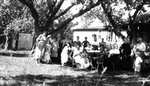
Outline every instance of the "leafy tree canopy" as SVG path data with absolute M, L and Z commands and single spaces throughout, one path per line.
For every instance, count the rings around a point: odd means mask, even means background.
M 119 31 L 121 25 L 125 24 L 129 24 L 130 29 L 129 27 L 128 30 L 128 35 L 131 32 L 133 32 L 134 24 L 137 21 L 135 20 L 139 21 L 141 20 L 137 20 L 137 16 L 138 16 L 146 12 L 146 8 L 145 10 L 144 5 L 149 5 L 150 0 L 102 0 L 100 1 L 101 5 L 100 3 L 101 6 L 98 9 L 98 10 L 94 8 L 94 9 L 89 12 L 85 17 L 89 16 L 90 19 L 93 14 L 95 18 L 95 16 L 97 17 L 103 21 L 107 22 L 108 21 L 116 35 L 123 37 L 124 37 Z M 142 17 L 149 17 L 145 15 L 145 16 Z
M 6 3 L 5 0 L 2 0 L 0 3 L 0 29 L 6 29 L 7 25 L 8 25 L 13 22 L 16 18 L 19 18 L 23 15 L 24 11 L 24 7 L 23 6 L 19 4 L 19 2 L 15 0 L 10 0 L 10 1 Z M 20 5 L 16 5 L 17 4 L 18 4 Z
M 50 31 L 48 32 L 53 33 L 59 31 L 70 23 L 73 19 L 82 15 L 93 8 L 99 5 L 100 4 L 100 0 L 17 0 L 19 1 L 23 4 L 29 9 L 32 16 L 34 20 L 36 34 L 37 33 L 41 31 Z M 69 1 L 71 4 L 67 7 L 64 9 L 61 8 L 64 4 L 66 2 Z M 76 12 L 71 11 L 71 9 L 75 9 L 75 8 L 75 7 L 79 7 L 80 8 L 76 8 L 77 9 Z M 63 18 L 65 15 L 65 19 L 64 17 L 63 20 L 62 21 L 62 16 Z M 54 21 L 58 21 L 58 25 L 56 22 Z M 67 3 L 66 6 L 68 5 Z

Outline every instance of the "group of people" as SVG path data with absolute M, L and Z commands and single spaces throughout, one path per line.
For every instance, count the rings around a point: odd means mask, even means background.
M 52 62 L 51 61 L 51 57 L 57 57 L 58 55 L 57 50 L 58 52 L 59 45 L 57 41 L 56 42 L 56 38 L 55 37 L 52 41 L 51 35 L 46 36 L 46 32 L 44 32 L 44 33 L 38 36 L 36 40 L 35 47 L 34 59 L 36 59 L 39 64 L 41 61 L 48 63 Z
M 70 60 L 73 64 L 75 66 L 81 69 L 85 69 L 91 66 L 92 66 L 91 62 L 89 58 L 88 51 L 87 53 L 86 49 L 81 49 L 79 44 L 75 43 L 74 46 L 70 46 L 72 45 L 68 42 L 63 49 L 61 55 L 61 62 L 62 66 L 68 65 L 67 64 Z
M 141 64 L 143 63 L 144 59 L 144 53 L 146 50 L 146 45 L 143 43 L 141 38 L 138 38 L 137 40 L 137 44 L 134 45 L 134 47 L 131 47 L 130 42 L 131 41 L 127 38 L 124 39 L 124 43 L 119 47 L 117 45 L 113 44 L 113 46 L 110 50 L 110 48 L 104 40 L 104 39 L 99 43 L 97 45 L 97 40 L 95 35 L 93 35 L 94 40 L 93 43 L 88 42 L 87 37 L 84 38 L 86 39 L 82 42 L 80 42 L 79 38 L 77 35 L 77 40 L 73 42 L 65 41 L 65 43 L 61 47 L 58 41 L 58 39 L 50 37 L 52 36 L 50 35 L 46 36 L 46 32 L 44 32 L 44 33 L 38 36 L 36 40 L 36 46 L 34 51 L 35 51 L 34 55 L 34 59 L 36 59 L 38 63 L 42 61 L 48 63 L 53 61 L 53 59 L 60 60 L 61 65 L 64 66 L 68 64 L 69 62 L 77 67 L 81 69 L 85 69 L 91 66 L 92 66 L 92 62 L 88 53 L 87 50 L 90 48 L 94 50 L 99 50 L 101 54 L 100 57 L 103 57 L 106 51 L 109 52 L 107 56 L 108 58 L 110 57 L 109 55 L 114 53 L 115 54 L 119 54 L 122 59 L 129 59 L 132 64 L 134 68 L 135 74 L 139 73 L 141 69 Z M 124 62 L 127 63 L 129 62 Z M 62 41 L 61 42 L 62 44 Z M 132 58 L 133 57 L 135 58 Z
M 34 50 L 34 58 L 32 59 L 36 59 L 38 63 L 44 62 L 45 63 L 50 63 L 56 61 L 60 63 L 61 63 L 62 66 L 64 66 L 68 64 L 70 61 L 72 64 L 72 65 L 76 66 L 81 69 L 85 69 L 91 66 L 90 59 L 89 61 L 89 56 L 86 50 L 87 49 L 82 48 L 81 50 L 81 46 L 82 44 L 76 41 L 77 42 L 73 42 L 71 43 L 70 41 L 64 40 L 64 43 L 62 40 L 60 41 L 61 45 L 61 47 L 58 40 L 58 38 L 52 38 L 52 36 L 51 35 L 47 35 L 45 31 L 44 33 L 43 33 L 37 37 Z
M 144 63 L 145 58 L 145 54 L 144 54 L 146 50 L 146 46 L 145 43 L 142 42 L 142 38 L 138 38 L 137 40 L 137 44 L 133 47 L 131 55 L 135 57 L 134 59 L 134 63 L 133 68 L 134 66 L 135 75 L 139 74 L 137 75 L 139 75 L 140 71 L 141 71 L 142 63 Z
M 138 37 L 137 39 L 137 43 L 132 46 L 131 47 L 129 39 L 124 39 L 124 43 L 121 45 L 120 49 L 120 53 L 123 58 L 130 59 L 132 59 L 132 61 L 130 60 L 130 63 L 129 60 L 128 61 L 127 63 L 126 61 L 126 64 L 130 64 L 131 61 L 133 65 L 132 65 L 134 69 L 135 72 L 134 75 L 139 75 L 141 71 L 142 66 L 143 68 L 142 64 L 144 64 L 145 58 L 145 54 L 144 54 L 146 51 L 146 46 L 144 42 L 143 43 L 142 38 Z

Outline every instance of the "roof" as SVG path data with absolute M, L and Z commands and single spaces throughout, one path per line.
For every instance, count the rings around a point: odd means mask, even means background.
M 97 28 L 85 29 L 81 29 L 83 28 L 79 29 L 73 29 L 73 31 L 109 31 L 107 29 L 101 28 L 97 29 Z
M 106 24 L 102 23 L 102 21 L 96 18 L 97 19 L 92 20 L 94 21 L 86 28 L 91 28 L 89 29 L 94 28 L 100 29 L 98 28 L 105 29 L 105 25 Z
M 85 28 L 84 23 L 80 23 L 77 25 L 71 28 L 72 30 L 81 29 L 90 29 L 91 31 L 91 29 L 95 30 L 98 29 L 96 30 L 101 29 L 105 29 L 105 24 L 103 23 L 102 22 L 100 19 L 96 18 L 97 19 L 94 19 L 90 25 L 86 27 Z

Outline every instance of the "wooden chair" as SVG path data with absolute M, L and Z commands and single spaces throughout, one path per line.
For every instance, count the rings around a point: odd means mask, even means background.
M 104 58 L 102 57 L 98 57 L 97 60 L 97 71 L 101 65 L 102 71 L 104 68 Z
M 97 62 L 97 71 L 99 68 L 101 64 L 102 71 L 104 68 L 104 62 Z

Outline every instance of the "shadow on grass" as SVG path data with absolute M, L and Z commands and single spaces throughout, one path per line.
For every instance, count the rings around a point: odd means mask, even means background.
M 20 53 L 16 54 L 12 54 L 11 56 L 11 53 L 0 53 L 0 55 L 6 56 L 19 57 L 28 57 L 30 55 L 26 54 L 18 54 Z
M 10 86 L 19 86 L 23 85 L 28 86 L 26 85 L 31 86 L 38 86 L 36 85 L 41 86 L 141 86 L 142 82 L 138 81 L 138 78 L 137 77 L 133 77 L 131 72 L 127 73 L 129 72 L 110 72 L 108 71 L 101 79 L 99 75 L 100 74 L 95 73 L 89 74 L 85 76 L 80 76 L 76 77 L 64 75 L 60 76 L 43 75 L 22 75 L 14 77 L 11 78 L 16 81 L 14 82 L 16 83 L 10 84 L 8 85 Z M 143 86 L 150 86 L 150 83 L 145 83 L 145 85 Z
M 14 77 L 12 78 L 20 83 L 18 84 L 24 85 L 26 85 L 33 86 L 31 85 L 35 86 L 33 85 L 48 86 L 94 86 L 95 84 L 95 82 L 94 84 L 92 80 L 94 79 L 86 80 L 90 78 L 86 78 L 85 76 L 74 77 L 70 76 L 57 76 L 41 75 L 23 75 L 21 76 Z M 17 84 L 19 83 L 15 83 Z
M 6 56 L 17 57 L 28 57 L 30 53 L 30 51 L 20 51 L 6 50 L 0 50 L 0 55 Z

